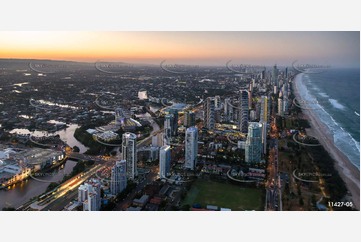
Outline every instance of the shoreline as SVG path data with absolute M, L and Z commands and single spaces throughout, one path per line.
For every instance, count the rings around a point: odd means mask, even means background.
M 360 171 L 349 159 L 338 147 L 334 144 L 333 137 L 328 128 L 325 124 L 323 124 L 312 110 L 302 109 L 302 114 L 309 122 L 312 127 L 305 130 L 310 135 L 316 137 L 324 148 L 330 155 L 335 161 L 333 165 L 341 177 L 345 184 L 348 190 L 351 194 L 351 199 L 354 204 L 354 208 L 360 211 Z M 293 87 L 293 92 L 297 100 L 301 100 L 300 95 L 297 88 L 297 82 L 302 80 L 300 74 L 299 74 L 294 77 L 292 85 Z

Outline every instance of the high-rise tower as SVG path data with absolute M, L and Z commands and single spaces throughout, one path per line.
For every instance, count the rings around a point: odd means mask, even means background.
M 248 95 L 249 95 L 247 90 L 240 90 L 239 103 L 239 128 L 241 132 L 246 133 L 247 133 L 248 123 L 248 109 L 249 111 Z
M 197 162 L 198 148 L 198 129 L 195 127 L 191 127 L 186 129 L 185 140 L 185 167 L 190 169 L 193 170 L 194 170 L 195 167 Z
M 133 133 L 127 132 L 123 134 L 122 139 L 122 160 L 126 160 L 126 167 L 127 177 L 130 179 L 134 179 L 137 174 L 137 160 L 136 139 L 136 135 Z

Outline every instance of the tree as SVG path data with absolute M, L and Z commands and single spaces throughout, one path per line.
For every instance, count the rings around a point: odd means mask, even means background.
M 304 205 L 304 202 L 302 197 L 300 197 L 299 200 L 299 205 L 302 206 Z
M 290 192 L 289 184 L 290 183 L 286 182 L 284 191 L 285 191 L 286 194 L 289 194 Z
M 188 204 L 186 204 L 181 207 L 181 211 L 189 211 L 190 209 L 190 205 Z
M 3 210 L 1 211 L 13 211 L 17 210 L 13 207 L 5 207 L 1 209 Z
M 49 184 L 46 190 L 46 192 L 50 191 L 57 187 L 59 184 L 55 182 L 53 182 Z
M 114 202 L 110 201 L 108 201 L 108 202 L 105 206 L 104 204 L 102 205 L 100 210 L 103 211 L 111 211 L 115 208 L 116 204 Z
M 80 152 L 80 150 L 78 146 L 74 146 L 72 150 L 74 151 L 72 152 Z
M 302 193 L 301 192 L 301 188 L 299 184 L 297 186 L 297 192 L 300 197 Z
M 171 207 L 171 211 L 178 211 L 178 207 L 173 205 Z

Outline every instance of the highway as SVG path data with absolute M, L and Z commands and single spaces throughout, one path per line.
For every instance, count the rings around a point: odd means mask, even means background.
M 278 159 L 278 130 L 276 124 L 272 120 L 271 127 L 270 137 L 269 150 L 270 148 L 269 156 L 269 160 L 267 169 L 268 173 L 268 178 L 266 182 L 266 199 L 265 210 L 270 211 L 282 211 L 282 202 L 281 183 L 279 174 L 278 169 L 279 164 Z
M 49 210 L 51 205 L 56 201 L 65 197 L 67 197 L 68 192 L 77 191 L 77 187 L 79 186 L 85 181 L 95 174 L 97 170 L 101 168 L 104 164 L 103 165 L 97 164 L 89 170 L 84 173 L 76 175 L 76 176 L 70 179 L 61 185 L 57 191 L 52 193 L 49 197 L 42 201 L 37 201 L 31 204 L 27 207 L 24 207 L 23 210 L 27 210 L 30 208 L 36 210 Z
M 39 202 L 37 201 L 21 208 L 21 210 L 27 210 L 31 209 L 40 210 L 46 210 L 59 211 L 63 210 L 65 206 L 77 196 L 77 192 L 78 187 L 91 177 L 95 175 L 98 170 L 106 166 L 109 166 L 113 164 L 116 158 L 105 160 L 101 157 L 75 153 L 71 151 L 68 155 L 68 157 L 84 160 L 93 160 L 98 163 L 93 167 L 80 176 L 80 174 L 72 178 L 61 185 L 57 191 L 52 194 L 44 200 Z M 157 167 L 154 167 L 148 175 L 147 173 L 146 179 L 140 183 L 132 194 L 134 195 L 145 187 L 147 184 L 156 179 L 158 172 Z M 137 146 L 138 148 L 145 145 L 150 144 L 152 136 L 156 135 L 164 130 L 159 129 L 158 124 L 152 119 L 148 121 L 150 121 L 153 127 L 153 131 L 148 137 L 138 142 Z M 131 196 L 129 196 L 130 202 L 132 201 Z
M 78 191 L 77 192 L 78 187 L 91 177 L 95 175 L 98 170 L 106 166 L 112 165 L 110 163 L 114 163 L 115 159 L 108 159 L 106 162 L 103 157 L 81 154 L 74 152 L 67 152 L 68 157 L 80 160 L 94 160 L 97 164 L 89 170 L 82 174 L 74 177 L 62 184 L 56 191 L 51 194 L 44 200 L 40 201 L 36 201 L 30 204 L 26 204 L 20 208 L 23 210 L 44 210 L 59 211 L 63 210 L 66 205 L 71 201 L 77 197 Z M 158 167 L 152 167 L 151 171 L 146 176 L 128 196 L 122 203 L 118 204 L 114 210 L 123 210 L 130 206 L 135 195 L 140 191 L 148 184 L 157 179 L 158 173 Z M 164 131 L 159 126 L 151 117 L 149 120 L 153 127 L 153 130 L 150 135 L 146 138 L 142 140 L 137 143 L 137 148 L 150 144 L 152 137 Z

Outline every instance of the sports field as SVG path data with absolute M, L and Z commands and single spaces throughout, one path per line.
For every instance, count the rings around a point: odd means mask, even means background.
M 182 203 L 183 205 L 187 204 L 191 206 L 194 204 L 201 204 L 203 208 L 207 205 L 214 205 L 220 207 L 229 208 L 235 211 L 252 210 L 263 210 L 264 205 L 262 199 L 262 194 L 264 191 L 263 189 L 251 188 L 244 188 L 236 185 L 217 182 L 200 179 L 198 179 L 192 186 L 186 197 Z

